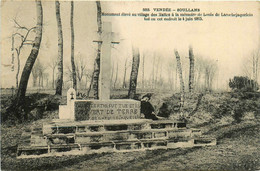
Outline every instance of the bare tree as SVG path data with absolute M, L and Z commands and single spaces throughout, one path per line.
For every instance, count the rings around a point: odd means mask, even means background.
M 44 71 L 46 68 L 40 61 L 41 60 L 37 59 L 32 69 L 33 83 L 33 87 L 36 87 L 37 80 L 38 78 L 38 86 L 44 85 L 43 84 L 42 82 Z
M 258 72 L 260 71 L 258 71 L 260 54 L 259 55 L 259 50 L 255 51 L 257 52 L 254 52 L 252 56 L 253 60 L 252 65 L 253 63 L 253 78 L 256 84 L 257 82 L 258 84 Z
M 44 73 L 43 76 L 43 80 L 47 80 L 46 81 L 46 87 L 50 86 L 49 85 L 49 73 Z M 42 82 L 42 87 L 44 87 L 43 81 Z
M 30 74 L 36 59 L 37 58 L 40 47 L 42 36 L 42 30 L 43 14 L 41 1 L 37 0 L 36 0 L 36 4 L 37 20 L 37 25 L 35 29 L 36 30 L 36 34 L 35 38 L 33 42 L 33 46 L 30 54 L 29 57 L 28 57 L 24 67 L 20 81 L 19 86 L 17 93 L 16 101 L 16 105 L 20 105 L 24 102 L 25 98 L 26 91 Z
M 76 62 L 76 67 L 75 65 L 76 71 L 76 75 L 79 82 L 79 86 L 80 84 L 79 88 L 81 88 L 82 79 L 85 73 L 86 69 L 86 64 L 83 59 L 82 57 L 79 57 L 77 61 Z M 73 71 L 71 71 L 72 73 L 73 76 Z
M 73 22 L 74 8 L 74 3 L 75 2 L 71 1 L 71 13 L 70 18 L 71 34 L 71 61 L 72 71 L 73 87 L 76 91 L 77 89 L 77 84 L 76 73 L 76 69 L 74 59 L 74 26 Z
M 201 80 L 202 76 L 201 78 L 203 72 L 204 72 L 205 63 L 203 59 L 200 57 L 195 58 L 197 59 L 195 64 L 194 67 L 194 89 L 195 87 L 197 91 L 201 89 Z
M 60 5 L 59 1 L 56 0 L 55 2 L 56 12 L 56 16 L 58 32 L 58 62 L 57 64 L 58 72 L 56 84 L 56 95 L 62 95 L 63 76 L 63 43 L 62 26 L 60 14 Z
M 258 77 L 259 71 L 259 65 L 260 59 L 259 61 L 260 55 L 260 49 L 252 51 L 250 55 L 245 57 L 244 60 L 242 64 L 243 71 L 245 76 L 249 77 L 249 78 L 254 80 L 255 82 L 253 83 L 259 83 L 259 75 Z M 254 87 L 256 87 L 255 85 Z
M 139 49 L 137 48 L 133 48 L 133 57 L 132 68 L 131 72 L 129 88 L 128 95 L 129 98 L 132 99 L 135 97 L 137 84 L 137 80 L 139 67 L 140 57 Z
M 217 63 L 215 61 L 211 60 L 208 59 L 205 63 L 204 73 L 205 83 L 205 89 L 209 91 L 213 90 L 212 89 L 212 85 L 217 69 Z
M 194 88 L 194 56 L 192 47 L 189 47 L 189 54 L 190 64 L 189 79 L 189 92 L 192 92 Z
M 13 34 L 12 35 L 12 49 L 11 47 L 12 53 L 12 57 L 14 60 L 14 50 L 16 51 L 17 61 L 17 65 L 16 82 L 16 87 L 18 88 L 19 77 L 20 69 L 20 57 L 21 51 L 24 45 L 32 45 L 32 40 L 28 40 L 28 38 L 29 34 L 37 27 L 28 28 L 24 26 L 21 26 L 14 18 L 15 27 L 17 28 L 17 32 Z M 14 42 L 19 40 L 20 41 L 20 45 L 19 43 L 18 47 L 14 47 Z M 19 37 L 19 39 L 15 39 L 15 37 Z M 20 31 L 20 30 L 25 31 L 25 33 Z
M 56 58 L 52 58 L 51 62 L 47 64 L 49 65 L 48 66 L 52 69 L 52 88 L 55 89 L 55 70 L 57 66 L 57 59 Z
M 102 42 L 100 41 L 99 40 L 98 45 L 97 55 L 96 57 L 94 66 L 93 81 L 94 98 L 97 99 L 99 98 L 98 89 L 100 69 L 100 64 L 101 48 Z M 96 1 L 97 9 L 97 17 L 98 33 L 98 34 L 101 39 L 102 30 L 102 26 L 101 13 L 102 13 L 101 9 L 101 5 L 100 1 Z

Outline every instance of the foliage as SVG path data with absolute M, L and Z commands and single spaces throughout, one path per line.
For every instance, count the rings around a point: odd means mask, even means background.
M 260 88 L 259 87 L 258 83 L 254 80 L 252 80 L 247 77 L 239 76 L 235 76 L 234 78 L 229 80 L 229 86 L 232 90 L 239 91 L 256 91 Z
M 15 102 L 15 97 L 6 96 L 2 97 L 1 104 L 1 121 L 10 123 L 11 125 L 13 124 L 36 120 L 40 119 L 44 117 L 44 112 L 49 111 L 53 111 L 58 110 L 58 107 L 61 102 L 60 96 L 57 96 L 40 93 L 37 93 L 33 94 L 29 94 L 29 95 L 25 97 L 25 103 L 24 103 L 17 108 L 11 105 Z

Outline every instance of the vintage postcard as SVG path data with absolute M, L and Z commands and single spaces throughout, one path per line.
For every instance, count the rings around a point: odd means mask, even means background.
M 260 170 L 260 147 L 259 143 L 260 95 L 259 89 L 260 73 L 260 3 L 255 1 L 199 1 L 94 1 L 76 0 L 72 1 L 30 0 L 26 1 L 16 0 L 1 0 L 1 7 L 1 170 L 8 170 Z

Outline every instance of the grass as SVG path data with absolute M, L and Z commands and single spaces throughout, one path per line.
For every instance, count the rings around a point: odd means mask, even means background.
M 197 111 L 188 120 L 188 126 L 196 128 L 200 128 L 204 134 L 217 138 L 217 146 L 197 148 L 158 150 L 138 152 L 118 153 L 108 153 L 74 156 L 50 157 L 26 159 L 16 159 L 16 149 L 21 133 L 27 129 L 32 125 L 36 125 L 41 126 L 43 122 L 47 122 L 54 118 L 57 118 L 58 110 L 45 110 L 40 118 L 11 126 L 8 122 L 1 124 L 1 169 L 4 170 L 260 170 L 260 146 L 259 142 L 260 136 L 260 121 L 257 107 L 259 100 L 252 97 L 243 99 L 245 95 L 241 95 L 224 93 L 222 94 L 209 94 L 203 95 L 199 106 L 196 106 L 197 102 L 196 100 L 198 95 L 193 95 L 187 98 L 185 111 L 188 116 L 197 107 Z M 168 104 L 174 104 L 179 95 L 171 96 L 167 94 L 157 94 L 155 93 L 152 98 L 152 102 L 157 110 L 164 101 Z M 243 110 L 250 108 L 250 104 L 252 106 L 250 111 L 246 111 L 240 116 L 241 121 L 237 122 L 231 112 L 242 105 Z M 115 97 L 122 97 L 125 93 L 116 92 Z M 178 115 L 178 112 L 169 109 L 172 115 Z M 207 111 L 211 104 L 213 107 L 211 112 Z M 218 113 L 213 112 L 222 112 L 223 116 L 219 118 Z M 238 102 L 237 99 L 240 101 L 239 104 L 233 104 Z M 230 105 L 223 105 L 228 102 Z M 63 97 L 62 101 L 67 101 Z M 193 104 L 193 108 L 189 107 Z

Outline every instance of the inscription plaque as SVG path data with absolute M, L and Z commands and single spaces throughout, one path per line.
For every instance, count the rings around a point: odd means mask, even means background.
M 121 100 L 75 100 L 74 103 L 74 108 L 75 120 L 79 121 L 82 120 L 109 120 L 128 119 L 139 119 L 141 118 L 140 109 L 140 102 L 135 100 L 123 99 L 119 99 Z

